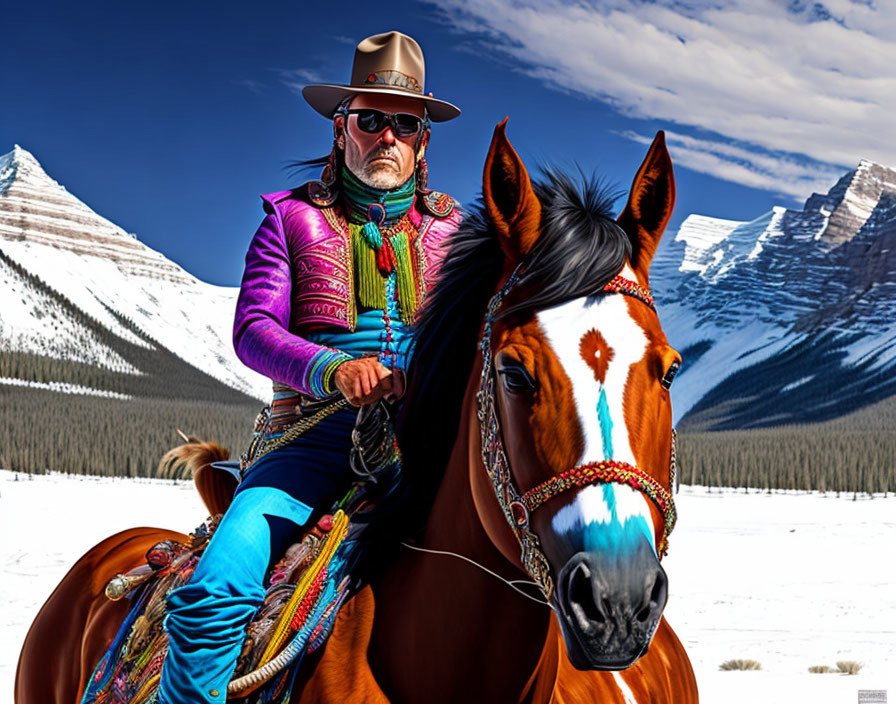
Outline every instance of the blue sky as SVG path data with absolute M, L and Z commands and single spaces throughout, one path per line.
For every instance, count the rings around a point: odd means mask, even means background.
M 677 178 L 678 200 L 670 232 L 691 212 L 740 220 L 755 217 L 777 204 L 793 207 L 865 158 L 896 166 L 896 83 L 896 4 L 858 0 L 803 1 L 615 0 L 588 3 L 551 0 L 445 0 L 433 2 L 298 3 L 72 3 L 12 4 L 3 10 L 4 69 L 0 74 L 0 154 L 17 143 L 31 151 L 54 178 L 95 209 L 207 282 L 238 286 L 248 243 L 263 215 L 258 194 L 298 185 L 303 180 L 284 171 L 285 162 L 327 153 L 332 136 L 328 123 L 304 103 L 296 88 L 309 82 L 347 82 L 355 44 L 364 36 L 396 28 L 417 38 L 427 60 L 426 90 L 457 104 L 465 111 L 457 121 L 435 125 L 429 156 L 431 185 L 469 204 L 479 193 L 482 164 L 495 124 L 509 114 L 508 136 L 526 161 L 595 170 L 626 189 L 656 129 L 667 130 Z

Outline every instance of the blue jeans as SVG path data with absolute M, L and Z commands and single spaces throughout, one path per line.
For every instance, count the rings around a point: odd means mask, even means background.
M 280 559 L 288 546 L 300 537 L 302 527 L 348 490 L 354 476 L 347 464 L 356 409 L 345 408 L 328 417 L 288 445 L 268 453 L 251 466 L 198 563 L 190 582 L 166 595 L 167 611 L 163 625 L 169 636 L 169 649 L 161 674 L 159 697 L 160 704 L 197 704 L 201 702 L 224 703 L 228 684 L 234 671 L 248 623 L 265 597 L 264 578 L 271 565 Z

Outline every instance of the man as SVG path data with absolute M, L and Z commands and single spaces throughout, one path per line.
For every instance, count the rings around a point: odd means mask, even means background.
M 358 406 L 401 397 L 409 352 L 407 329 L 434 281 L 443 257 L 445 240 L 458 226 L 461 215 L 453 198 L 427 189 L 426 150 L 430 123 L 457 118 L 460 109 L 423 92 L 424 68 L 422 52 L 414 40 L 396 31 L 365 38 L 356 49 L 350 85 L 307 85 L 302 94 L 314 109 L 333 121 L 334 145 L 320 181 L 262 196 L 266 216 L 250 244 L 235 317 L 233 346 L 246 365 L 272 378 L 274 395 L 269 414 L 262 420 L 253 457 L 246 457 L 238 490 L 188 584 L 169 593 L 164 625 L 169 635 L 169 651 L 161 675 L 158 701 L 164 704 L 223 702 L 244 636 L 243 629 L 264 597 L 263 578 L 268 568 L 296 538 L 317 509 L 327 508 L 348 489 L 354 476 L 348 463 Z

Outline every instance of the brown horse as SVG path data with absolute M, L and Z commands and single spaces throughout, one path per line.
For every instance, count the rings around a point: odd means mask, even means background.
M 668 385 L 681 358 L 667 344 L 648 293 L 648 268 L 675 202 L 672 166 L 660 132 L 635 178 L 627 205 L 616 221 L 609 217 L 610 199 L 591 181 L 578 188 L 565 176 L 552 172 L 535 185 L 506 137 L 504 122 L 496 130 L 484 169 L 483 208 L 467 218 L 456 236 L 438 284 L 421 317 L 399 437 L 423 529 L 414 549 L 404 548 L 375 581 L 346 604 L 322 653 L 304 662 L 291 700 L 303 704 L 358 702 L 620 702 L 697 702 L 697 688 L 688 656 L 661 613 L 667 598 L 666 578 L 659 562 L 670 525 L 670 456 L 674 453 Z M 81 558 L 43 606 L 24 643 L 15 684 L 17 704 L 72 704 L 80 700 L 87 679 L 124 618 L 128 603 L 106 601 L 102 590 L 111 576 L 142 563 L 145 550 L 162 539 L 187 537 L 159 529 L 140 528 L 113 535 Z M 501 454 L 510 473 L 505 489 L 536 493 L 543 505 L 497 499 L 492 462 Z M 519 539 L 525 529 L 535 548 L 524 554 L 540 556 L 541 574 L 523 569 Z M 540 585 L 527 597 L 511 589 L 534 577 Z M 202 491 L 213 512 L 221 509 L 222 492 Z M 498 436 L 484 427 L 492 401 Z M 484 334 L 487 341 L 480 356 L 475 342 Z M 208 450 L 197 463 L 221 457 Z

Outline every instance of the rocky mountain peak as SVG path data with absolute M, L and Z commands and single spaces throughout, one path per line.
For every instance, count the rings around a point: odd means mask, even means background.
M 130 233 L 98 214 L 49 175 L 31 152 L 16 144 L 11 151 L 0 157 L 0 240 L 11 236 L 29 238 L 55 237 L 56 245 L 82 247 L 87 243 L 102 241 L 136 240 L 136 235 Z M 33 218 L 38 218 L 40 225 L 36 227 L 24 227 Z
M 37 160 L 32 153 L 18 144 L 14 144 L 12 151 L 7 154 L 12 160 L 21 166 L 37 169 L 41 173 L 45 173 Z
M 111 338 L 120 338 L 137 350 L 160 351 L 162 357 L 172 354 L 222 383 L 265 400 L 270 394 L 270 380 L 249 370 L 236 358 L 231 341 L 234 309 L 238 288 L 208 285 L 89 207 L 46 173 L 38 161 L 29 151 L 17 145 L 0 160 L 0 351 L 24 352 L 95 365 L 127 374 L 137 374 L 143 361 L 127 362 Z
M 804 212 L 817 212 L 828 218 L 826 225 L 816 237 L 819 241 L 833 248 L 851 239 L 859 232 L 876 208 L 883 194 L 896 195 L 896 170 L 868 160 L 861 160 L 857 168 L 844 174 L 827 194 L 812 194 L 805 204 Z
M 705 419 L 713 414 L 716 429 L 829 418 L 874 402 L 896 392 L 896 169 L 865 160 L 841 177 L 826 194 L 813 194 L 802 209 L 779 207 L 746 222 L 690 214 L 682 224 L 674 240 L 665 243 L 654 262 L 654 291 L 667 337 L 686 359 L 672 397 L 677 415 L 693 413 Z
M 16 144 L 10 152 L 0 156 L 0 194 L 5 194 L 13 184 L 25 182 L 36 185 L 53 185 L 60 187 L 44 170 L 32 153 Z

